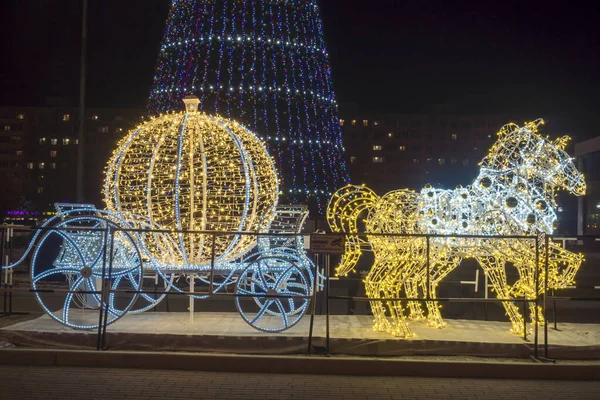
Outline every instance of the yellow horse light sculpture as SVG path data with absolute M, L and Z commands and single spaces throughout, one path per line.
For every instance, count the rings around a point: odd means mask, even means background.
M 371 248 L 375 257 L 373 266 L 364 280 L 367 296 L 372 299 L 385 298 L 390 299 L 399 298 L 403 288 L 407 299 L 426 298 L 434 299 L 438 283 L 466 258 L 474 258 L 486 273 L 499 299 L 534 298 L 543 292 L 543 285 L 536 285 L 536 274 L 540 283 L 545 279 L 544 256 L 548 254 L 548 288 L 562 288 L 572 283 L 584 256 L 567 251 L 549 240 L 547 250 L 544 235 L 552 233 L 556 227 L 556 194 L 558 190 L 566 190 L 578 196 L 585 195 L 586 187 L 584 179 L 565 150 L 568 137 L 562 137 L 553 142 L 539 135 L 538 126 L 544 122 L 540 119 L 521 126 L 507 124 L 498 133 L 498 139 L 482 162 L 479 175 L 471 185 L 450 190 L 437 189 L 427 186 L 418 192 L 406 189 L 392 191 L 381 197 L 367 187 L 350 185 L 339 189 L 332 197 L 327 208 L 327 218 L 332 231 L 357 234 L 359 218 L 363 212 L 368 212 L 365 222 L 366 240 L 351 234 L 346 243 L 346 252 L 336 270 L 337 275 L 344 276 L 354 269 L 363 250 Z M 390 332 L 399 337 L 413 337 L 406 320 L 426 320 L 430 326 L 441 328 L 444 324 L 437 302 L 433 300 L 426 302 L 426 317 L 419 301 L 374 301 L 370 302 L 374 317 L 374 330 Z M 512 323 L 512 332 L 523 335 L 523 317 L 513 302 L 502 302 Z M 518 269 L 519 279 L 512 285 L 507 283 L 505 266 L 508 262 Z M 531 318 L 538 314 L 538 324 L 544 323 L 542 313 L 530 302 Z M 502 238 L 497 236 L 537 236 L 538 240 L 527 238 Z M 447 237 L 433 236 L 426 239 L 425 234 L 451 236 Z M 450 235 L 471 235 L 480 237 L 463 237 Z M 386 234 L 403 234 L 403 236 L 391 236 Z M 410 314 L 405 316 L 405 305 Z

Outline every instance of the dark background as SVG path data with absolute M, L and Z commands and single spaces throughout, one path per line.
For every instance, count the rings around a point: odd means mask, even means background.
M 433 104 L 450 104 L 462 113 L 536 114 L 542 117 L 559 116 L 571 127 L 577 140 L 596 135 L 595 116 L 600 99 L 598 7 L 570 2 L 467 2 L 397 1 L 320 0 L 320 5 L 336 91 L 340 102 L 356 102 L 363 111 L 420 112 L 429 110 Z M 0 105 L 43 105 L 47 97 L 66 97 L 76 106 L 78 93 L 81 0 L 19 0 L 0 3 Z M 89 38 L 88 105 L 98 107 L 144 107 L 149 92 L 163 29 L 170 5 L 170 0 L 89 0 Z

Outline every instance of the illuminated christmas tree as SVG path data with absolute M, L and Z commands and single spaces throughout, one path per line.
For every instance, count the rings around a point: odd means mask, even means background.
M 287 202 L 313 204 L 321 213 L 334 191 L 349 181 L 345 160 L 337 109 L 319 11 L 315 0 L 173 0 L 159 56 L 150 99 L 151 112 L 156 113 L 180 110 L 184 95 L 195 95 L 200 98 L 200 109 L 234 119 L 253 131 L 267 143 L 271 155 L 275 158 L 280 176 L 282 194 Z

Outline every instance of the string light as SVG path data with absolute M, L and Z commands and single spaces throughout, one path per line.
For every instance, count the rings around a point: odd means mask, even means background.
M 546 250 L 544 235 L 552 234 L 557 225 L 556 192 L 566 190 L 578 196 L 584 195 L 586 190 L 585 178 L 576 168 L 572 158 L 564 150 L 569 137 L 562 137 L 553 142 L 541 136 L 537 129 L 544 121 L 537 120 L 520 127 L 515 124 L 505 125 L 498 133 L 498 139 L 481 163 L 480 173 L 471 185 L 450 190 L 437 189 L 427 186 L 418 192 L 407 189 L 395 190 L 380 197 L 367 187 L 349 185 L 338 190 L 329 201 L 327 218 L 332 231 L 357 234 L 361 213 L 368 212 L 365 222 L 367 241 L 351 234 L 346 243 L 346 252 L 336 270 L 336 274 L 344 276 L 353 270 L 365 246 L 370 244 L 375 256 L 374 264 L 364 281 L 368 298 L 398 298 L 403 290 L 407 298 L 435 298 L 438 283 L 466 258 L 474 258 L 487 274 L 499 299 L 525 298 L 532 300 L 543 291 L 543 285 L 536 286 L 536 274 L 541 283 L 546 277 L 542 255 L 548 254 L 548 284 L 550 288 L 563 288 L 573 283 L 584 256 L 567 251 L 552 241 Z M 437 301 L 426 301 L 427 317 L 418 301 L 371 301 L 375 330 L 390 332 L 399 337 L 412 337 L 404 310 L 408 306 L 408 318 L 415 320 L 426 319 L 430 326 L 441 328 L 444 324 Z M 491 236 L 538 236 L 538 249 L 533 239 L 436 237 L 429 237 L 429 258 L 427 252 L 427 238 L 410 234 L 474 235 Z M 523 334 L 523 318 L 514 302 L 503 302 L 515 333 Z M 506 263 L 512 263 L 519 273 L 519 278 L 513 285 L 506 282 Z M 384 233 L 406 234 L 410 236 L 375 236 L 368 233 Z M 536 315 L 535 304 L 530 302 L 531 318 Z M 542 311 L 537 310 L 540 320 L 533 323 L 543 323 Z
M 198 95 L 202 110 L 239 121 L 265 140 L 280 172 L 282 193 L 289 202 L 296 204 L 315 203 L 319 212 L 323 212 L 328 199 L 335 190 L 349 182 L 344 156 L 338 112 L 319 11 L 315 0 L 240 1 L 236 0 L 210 1 L 173 1 L 159 54 L 150 100 L 150 110 L 156 114 L 178 110 L 184 95 Z
M 109 211 L 121 216 L 135 227 L 178 231 L 266 232 L 273 219 L 278 195 L 278 183 L 274 165 L 263 144 L 255 135 L 237 123 L 198 111 L 199 98 L 185 98 L 187 112 L 167 114 L 144 123 L 122 139 L 107 165 L 104 189 L 105 202 Z M 205 269 L 210 268 L 212 249 L 217 256 L 215 262 L 220 263 L 240 258 L 255 245 L 257 239 L 249 235 L 211 235 L 178 233 L 145 235 L 144 246 L 162 268 L 181 269 Z M 139 216 L 147 216 L 142 220 Z

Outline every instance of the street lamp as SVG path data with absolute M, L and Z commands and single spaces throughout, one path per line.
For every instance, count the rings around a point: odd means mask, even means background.
M 85 144 L 84 140 L 85 118 L 85 103 L 86 81 L 86 58 L 87 36 L 87 22 L 88 0 L 83 0 L 82 19 L 81 59 L 80 80 L 79 124 L 78 143 L 77 168 L 76 195 L 77 202 L 81 203 L 84 199 L 83 183 L 84 167 L 84 158 Z

